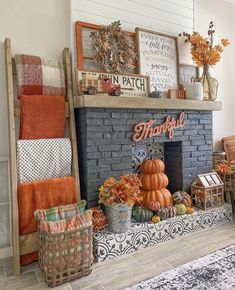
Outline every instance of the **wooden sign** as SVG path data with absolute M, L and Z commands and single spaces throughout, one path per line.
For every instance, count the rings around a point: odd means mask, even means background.
M 178 76 L 178 46 L 177 37 L 164 34 L 140 28 L 136 28 L 136 33 L 137 43 L 139 58 L 139 73 L 150 76 L 150 92 L 157 90 L 158 91 L 164 92 L 165 97 L 169 89 L 178 89 L 179 85 Z
M 77 82 L 78 94 L 83 94 L 84 92 L 79 91 L 79 83 L 83 78 L 92 79 L 96 79 L 98 80 L 100 78 L 107 77 L 111 78 L 111 82 L 114 84 L 120 85 L 121 93 L 121 97 L 149 97 L 149 79 L 147 76 L 131 74 L 129 75 L 115 74 L 99 72 L 95 72 L 83 70 L 78 70 L 77 73 Z
M 134 132 L 132 136 L 132 140 L 135 142 L 138 142 L 145 139 L 154 137 L 161 134 L 166 133 L 168 134 L 168 139 L 172 140 L 174 136 L 174 130 L 180 128 L 182 128 L 185 124 L 184 115 L 184 111 L 179 114 L 178 120 L 173 117 L 168 115 L 166 118 L 164 123 L 160 125 L 153 127 L 153 126 L 156 121 L 155 119 L 154 119 L 144 122 L 136 124 L 133 129 Z
M 199 74 L 199 70 L 196 66 L 192 65 L 179 64 L 179 80 L 180 84 L 187 85 L 185 84 L 190 83 L 195 79 L 197 79 Z

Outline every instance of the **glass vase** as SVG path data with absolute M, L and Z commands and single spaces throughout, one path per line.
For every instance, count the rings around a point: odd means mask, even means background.
M 215 101 L 217 97 L 218 85 L 218 81 L 210 75 L 209 71 L 209 67 L 208 65 L 204 65 L 203 67 L 203 71 L 202 75 L 199 79 L 199 82 L 201 82 L 203 87 L 203 100 L 208 101 Z

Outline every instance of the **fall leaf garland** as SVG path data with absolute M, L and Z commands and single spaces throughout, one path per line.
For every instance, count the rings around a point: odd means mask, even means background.
M 107 72 L 121 73 L 132 72 L 135 67 L 135 61 L 137 57 L 135 46 L 132 42 L 130 37 L 126 31 L 122 31 L 120 21 L 116 21 L 108 25 L 102 25 L 99 30 L 91 33 L 92 43 L 94 51 L 94 58 L 97 62 L 101 64 L 102 68 Z

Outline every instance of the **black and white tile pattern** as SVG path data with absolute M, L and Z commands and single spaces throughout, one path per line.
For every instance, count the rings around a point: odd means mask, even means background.
M 153 289 L 162 290 L 235 290 L 235 244 L 198 259 L 184 265 L 168 271 L 152 278 L 137 284 L 128 287 L 124 290 L 142 290 L 140 289 L 149 290 Z
M 154 159 L 160 159 L 164 161 L 164 143 L 162 142 L 152 142 L 148 143 L 141 141 L 133 144 L 132 145 L 132 168 L 134 172 L 139 172 L 140 165 L 144 160 L 153 158 Z
M 210 228 L 216 225 L 228 222 L 232 220 L 232 206 L 229 204 L 224 204 L 223 206 L 207 210 L 197 210 L 191 215 L 184 215 L 171 218 L 156 224 L 150 223 L 137 223 L 133 222 L 131 225 L 131 230 L 125 233 L 117 234 L 110 232 L 106 229 L 102 231 L 93 233 L 94 247 L 94 257 L 97 262 L 101 262 L 119 256 L 134 252 L 139 249 L 143 248 L 184 235 L 197 231 Z
M 23 183 L 38 180 L 69 176 L 71 175 L 71 164 L 72 158 L 71 143 L 68 138 L 56 138 L 52 139 L 25 140 L 17 140 L 17 164 L 18 182 Z

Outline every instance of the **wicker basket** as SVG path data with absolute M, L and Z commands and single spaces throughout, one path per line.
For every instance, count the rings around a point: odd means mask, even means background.
M 92 226 L 88 226 L 78 230 L 70 231 L 65 231 L 67 232 L 53 234 L 39 231 L 39 266 L 41 270 L 47 285 L 52 287 L 89 274 L 91 271 L 92 262 L 93 258 L 92 251 Z

